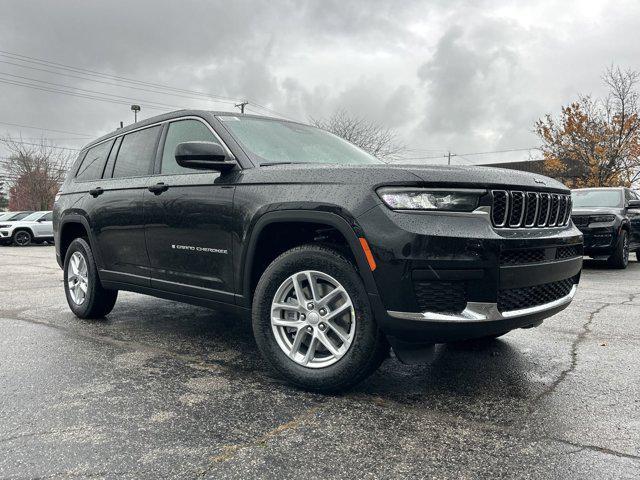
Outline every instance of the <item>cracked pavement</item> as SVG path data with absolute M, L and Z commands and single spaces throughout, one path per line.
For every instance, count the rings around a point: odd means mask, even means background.
M 632 261 L 626 271 L 609 270 L 596 262 L 587 262 L 576 298 L 571 306 L 536 329 L 514 331 L 499 340 L 487 343 L 441 345 L 428 365 L 407 366 L 390 357 L 372 377 L 344 396 L 323 396 L 294 389 L 272 374 L 257 355 L 247 321 L 224 313 L 124 292 L 105 321 L 78 321 L 67 308 L 53 247 L 0 248 L 0 478 L 309 478 L 467 478 L 490 477 L 529 478 L 640 478 L 640 263 Z

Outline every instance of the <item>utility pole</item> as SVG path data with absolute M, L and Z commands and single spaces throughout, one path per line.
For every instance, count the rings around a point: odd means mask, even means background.
M 249 102 L 245 100 L 238 104 L 235 104 L 236 109 L 237 108 L 240 108 L 241 113 L 244 114 L 245 106 L 249 104 Z

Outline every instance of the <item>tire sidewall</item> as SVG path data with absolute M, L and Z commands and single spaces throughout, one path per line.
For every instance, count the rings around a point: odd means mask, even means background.
M 95 302 L 97 275 L 97 271 L 91 250 L 89 245 L 83 238 L 76 238 L 70 245 L 65 255 L 64 266 L 64 289 L 68 304 L 73 313 L 80 318 L 87 318 L 90 312 L 92 304 Z M 68 286 L 68 267 L 71 256 L 76 252 L 80 252 L 84 257 L 87 267 L 88 287 L 84 302 L 78 306 L 71 298 Z
M 341 383 L 346 383 L 358 372 L 353 370 L 365 366 L 373 354 L 379 334 L 362 280 L 351 263 L 339 253 L 312 246 L 295 248 L 281 255 L 265 270 L 256 289 L 253 304 L 253 328 L 256 341 L 261 352 L 273 367 L 294 383 L 309 388 L 316 386 L 323 388 L 329 384 L 339 388 Z M 297 364 L 286 355 L 279 346 L 273 333 L 271 323 L 271 304 L 276 292 L 282 283 L 293 274 L 304 270 L 315 270 L 328 274 L 339 282 L 346 290 L 353 304 L 356 317 L 356 327 L 353 342 L 345 355 L 335 363 L 323 368 L 310 368 Z

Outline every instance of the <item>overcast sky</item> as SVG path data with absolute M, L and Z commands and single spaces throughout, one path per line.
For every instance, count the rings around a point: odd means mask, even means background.
M 230 110 L 233 104 L 159 93 L 94 82 L 119 83 L 114 80 L 23 60 L 35 59 L 239 100 L 244 98 L 295 119 L 323 118 L 340 108 L 396 129 L 413 157 L 443 155 L 448 149 L 459 154 L 536 146 L 538 142 L 532 131 L 534 121 L 546 113 L 555 113 L 580 92 L 602 94 L 600 74 L 611 63 L 640 70 L 640 2 L 636 1 L 385 1 L 178 1 L 0 1 L 0 8 L 0 131 L 29 138 L 46 135 L 61 145 L 80 146 L 87 140 L 75 135 L 5 125 L 10 123 L 97 136 L 114 129 L 120 120 L 132 122 L 129 98 L 120 98 L 121 104 L 33 89 L 16 83 L 104 98 L 104 93 L 130 98 L 142 105 L 142 118 L 181 107 Z M 528 159 L 529 151 L 453 158 L 455 163 Z M 269 115 L 263 108 L 250 105 L 250 111 Z

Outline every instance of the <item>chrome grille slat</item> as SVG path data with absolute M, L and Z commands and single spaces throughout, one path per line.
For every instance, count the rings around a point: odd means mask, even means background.
M 491 219 L 494 227 L 499 228 L 548 228 L 566 226 L 571 217 L 571 200 L 570 195 L 541 192 L 514 190 L 492 190 L 492 202 Z
M 502 227 L 506 225 L 508 219 L 509 207 L 509 192 L 502 190 L 494 190 L 492 193 L 492 221 L 494 225 L 498 227 Z
M 539 205 L 539 194 L 536 192 L 527 192 L 525 196 L 526 200 L 526 210 L 525 217 L 524 226 L 530 228 L 535 226 L 536 221 L 538 213 Z
M 524 216 L 525 210 L 525 194 L 521 191 L 511 191 L 510 193 L 511 205 L 508 216 L 509 220 L 508 227 L 521 227 Z

